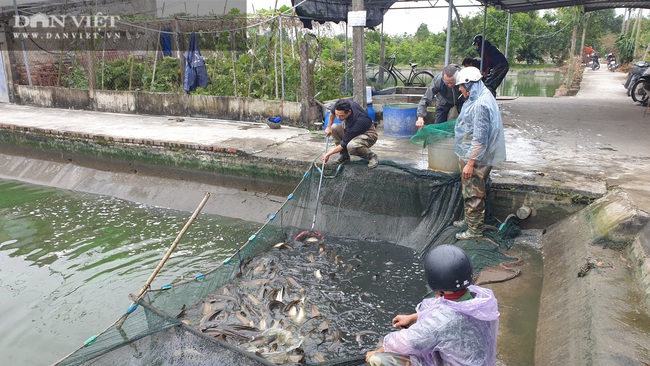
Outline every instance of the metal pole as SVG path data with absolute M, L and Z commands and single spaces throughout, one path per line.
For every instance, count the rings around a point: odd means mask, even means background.
M 363 26 L 353 26 L 353 95 L 354 101 L 359 104 L 362 108 L 366 109 L 366 99 L 365 94 L 366 90 L 365 85 L 365 41 L 364 36 L 365 22 Z M 353 0 L 352 5 L 352 10 L 355 11 L 365 11 L 364 0 Z
M 285 97 L 285 90 L 284 69 L 283 47 L 283 35 L 282 18 L 282 14 L 280 14 L 279 18 L 280 46 L 280 50 L 281 72 L 281 100 L 284 101 Z
M 481 48 L 480 61 L 480 67 L 481 73 L 483 70 L 484 60 L 483 56 L 485 52 L 484 49 L 486 30 L 487 16 L 487 12 L 488 6 L 486 2 L 484 13 L 483 27 L 482 34 Z
M 506 36 L 505 55 L 507 61 L 508 57 L 509 44 L 511 25 L 511 14 L 509 11 L 508 14 L 507 32 Z M 503 80 L 501 86 L 501 95 L 504 95 L 507 75 L 503 77 Z
M 450 59 L 450 50 L 451 34 L 452 18 L 453 4 L 453 0 L 449 0 L 448 19 L 447 29 L 446 40 L 445 61 L 445 66 L 449 65 Z
M 344 91 L 346 96 L 349 95 L 348 84 L 349 86 L 348 79 L 348 61 L 349 63 L 348 56 L 348 51 L 349 53 L 348 44 L 349 40 L 348 29 L 347 23 L 346 22 L 345 33 L 345 65 L 344 80 L 345 84 Z
M 23 57 L 29 86 L 32 86 L 32 80 L 26 50 L 24 39 L 24 37 L 21 37 L 21 42 L 23 53 Z M 16 0 L 13 0 L 14 7 L 16 18 L 17 19 L 19 19 L 19 14 Z

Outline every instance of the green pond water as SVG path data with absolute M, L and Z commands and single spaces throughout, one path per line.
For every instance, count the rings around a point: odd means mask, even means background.
M 0 311 L 2 318 L 0 325 L 0 351 L 5 365 L 45 365 L 56 361 L 82 345 L 85 340 L 104 329 L 118 318 L 130 304 L 128 293 L 138 293 L 192 214 L 137 204 L 108 197 L 59 190 L 0 179 Z M 194 277 L 230 256 L 259 228 L 259 224 L 200 214 L 152 285 L 156 288 L 182 277 Z
M 557 88 L 561 86 L 562 80 L 560 73 L 550 74 L 539 74 L 541 73 L 533 74 L 522 73 L 512 74 L 509 73 L 500 86 L 498 90 L 498 94 L 504 96 L 522 96 L 545 97 L 553 97 Z
M 85 340 L 99 333 L 120 317 L 131 303 L 127 297 L 129 293 L 138 293 L 191 215 L 190 213 L 137 204 L 110 197 L 61 190 L 0 179 L 0 309 L 2 313 L 0 351 L 6 365 L 43 365 L 53 363 L 83 345 Z M 390 331 L 390 320 L 394 314 L 410 312 L 427 290 L 415 254 L 390 244 L 362 243 L 355 245 L 348 243 L 340 252 L 346 258 L 363 258 L 365 265 L 348 281 L 336 281 L 345 285 L 335 290 L 341 293 L 365 292 L 377 295 L 362 299 L 376 306 L 377 312 L 367 320 L 367 311 L 356 314 L 357 309 L 340 309 L 351 321 L 368 320 L 367 328 L 383 333 Z M 499 335 L 499 359 L 506 365 L 523 365 L 532 363 L 541 279 L 541 255 L 535 250 L 525 250 L 519 254 L 525 258 L 521 276 L 506 283 L 487 285 L 495 290 L 502 314 Z M 152 285 L 154 289 L 182 278 L 191 278 L 205 272 L 233 254 L 259 228 L 259 224 L 223 217 L 202 214 L 198 217 Z M 387 261 L 394 261 L 393 266 L 386 265 Z

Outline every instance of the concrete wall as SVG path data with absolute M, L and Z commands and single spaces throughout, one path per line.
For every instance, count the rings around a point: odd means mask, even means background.
M 549 228 L 542 240 L 544 259 L 544 272 L 535 350 L 536 365 L 631 365 L 647 360 L 650 344 L 650 318 L 647 304 L 642 299 L 650 290 L 642 284 L 634 274 L 635 267 L 648 267 L 642 263 L 649 253 L 632 253 L 633 242 L 641 240 L 639 234 L 648 232 L 649 215 L 635 207 L 624 192 L 615 189 L 583 210 Z M 636 245 L 635 251 L 641 249 L 641 245 Z
M 29 183 L 115 197 L 134 202 L 192 212 L 207 192 L 211 192 L 212 198 L 201 212 L 261 223 L 267 222 L 267 214 L 275 213 L 285 201 L 286 197 L 265 194 L 219 185 L 220 181 L 215 177 L 210 181 L 218 183 L 214 184 L 184 179 L 182 180 L 135 173 L 103 170 L 74 164 L 70 162 L 43 160 L 4 154 L 0 153 L 0 179 L 15 179 Z M 239 187 L 247 187 L 247 181 L 241 179 L 238 183 Z
M 249 121 L 265 121 L 269 117 L 281 115 L 285 124 L 307 128 L 308 124 L 301 120 L 301 103 L 262 100 L 250 98 L 184 94 L 137 92 L 121 91 L 95 91 L 36 86 L 16 85 L 15 89 L 16 103 L 41 107 L 49 107 L 100 111 L 118 113 L 161 115 L 214 118 Z

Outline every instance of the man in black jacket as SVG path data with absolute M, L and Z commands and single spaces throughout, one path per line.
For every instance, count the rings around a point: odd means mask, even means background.
M 368 160 L 368 167 L 372 169 L 378 165 L 377 155 L 369 149 L 377 142 L 377 135 L 374 124 L 364 109 L 358 104 L 351 99 L 341 99 L 336 102 L 330 111 L 330 117 L 328 122 L 328 126 L 325 131 L 326 136 L 332 136 L 336 145 L 337 146 L 323 156 L 323 162 L 327 163 L 329 159 L 333 154 L 340 153 L 340 156 L 336 162 L 338 165 L 350 161 L 350 154 L 355 155 Z M 343 122 L 340 124 L 334 124 L 334 117 Z

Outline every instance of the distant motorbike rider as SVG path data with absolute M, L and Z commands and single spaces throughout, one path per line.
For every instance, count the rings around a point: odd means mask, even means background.
M 592 70 L 595 70 L 600 68 L 598 52 L 594 52 L 589 55 L 589 56 L 592 60 Z
M 586 46 L 582 48 L 585 53 L 585 57 L 584 61 L 586 65 L 590 59 L 590 55 L 596 52 L 592 46 Z
M 607 61 L 608 69 L 614 72 L 617 66 L 616 63 L 616 56 L 612 53 L 608 53 L 606 56 Z

